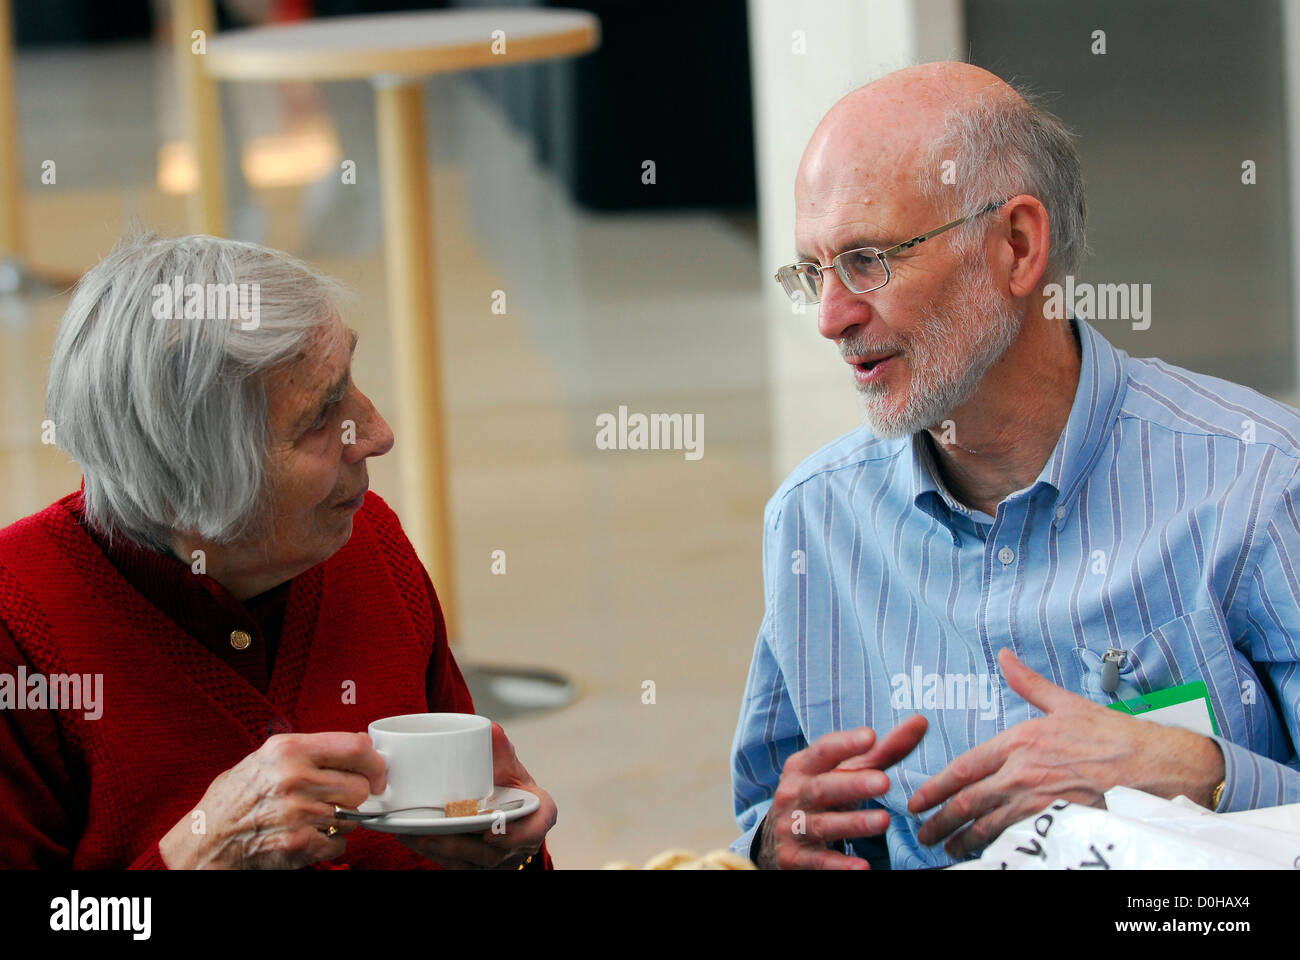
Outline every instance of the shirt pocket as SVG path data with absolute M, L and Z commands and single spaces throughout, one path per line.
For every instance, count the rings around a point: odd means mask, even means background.
M 1145 694 L 1197 681 L 1205 683 L 1220 734 L 1233 742 L 1247 743 L 1248 727 L 1242 691 L 1245 680 L 1258 681 L 1249 663 L 1232 644 L 1221 612 L 1216 606 L 1206 606 L 1167 622 L 1139 639 L 1123 646 L 1127 655 L 1120 671 L 1120 682 Z M 1075 650 L 1081 662 L 1084 695 L 1102 704 L 1112 703 L 1117 698 L 1103 690 L 1101 684 L 1102 656 L 1106 648 Z

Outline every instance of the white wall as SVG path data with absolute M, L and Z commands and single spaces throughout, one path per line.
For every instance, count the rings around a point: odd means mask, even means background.
M 762 320 L 768 341 L 772 381 L 773 479 L 782 480 L 794 465 L 826 442 L 860 424 L 852 379 L 834 346 L 817 333 L 814 305 L 799 317 L 772 276 L 777 266 L 793 260 L 794 238 L 793 184 L 800 157 L 817 123 L 834 102 L 849 91 L 889 71 L 911 64 L 946 59 L 962 59 L 965 45 L 961 0 L 748 0 L 754 106 L 758 204 L 763 281 L 767 293 Z M 805 52 L 795 52 L 800 30 Z

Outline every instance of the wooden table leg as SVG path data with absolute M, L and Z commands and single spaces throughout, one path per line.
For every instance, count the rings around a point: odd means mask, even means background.
M 209 40 L 215 33 L 214 0 L 173 0 L 173 24 L 174 68 L 182 90 L 184 118 L 197 172 L 197 186 L 190 199 L 190 230 L 218 237 L 227 237 L 227 221 L 223 141 L 218 86 L 202 65 L 203 55 L 193 53 L 193 31 L 201 29 Z
M 19 261 L 23 260 L 22 197 L 22 176 L 17 130 L 17 102 L 14 71 L 14 44 L 11 0 L 0 0 L 0 259 Z
M 404 490 L 403 527 L 428 569 L 447 619 L 448 637 L 455 637 L 456 596 L 451 539 L 441 365 L 438 341 L 431 192 L 423 91 L 420 81 L 376 80 L 377 122 L 390 322 L 396 378 L 398 427 L 396 445 Z

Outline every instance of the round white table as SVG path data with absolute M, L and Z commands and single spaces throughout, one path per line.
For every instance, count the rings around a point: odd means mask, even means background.
M 334 18 L 220 33 L 208 39 L 205 64 L 212 77 L 233 81 L 333 81 L 366 78 L 372 82 L 376 96 L 390 318 L 396 369 L 397 407 L 403 450 L 400 463 L 404 494 L 403 525 L 429 570 L 442 602 L 450 636 L 454 636 L 455 590 L 443 419 L 429 168 L 422 77 L 469 69 L 507 66 L 580 54 L 597 48 L 600 24 L 595 15 L 580 11 L 522 8 L 438 11 Z

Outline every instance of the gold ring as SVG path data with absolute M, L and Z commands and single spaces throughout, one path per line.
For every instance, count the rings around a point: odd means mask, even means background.
M 339 833 L 339 829 L 337 825 L 331 824 L 325 832 L 326 838 L 331 838 Z

